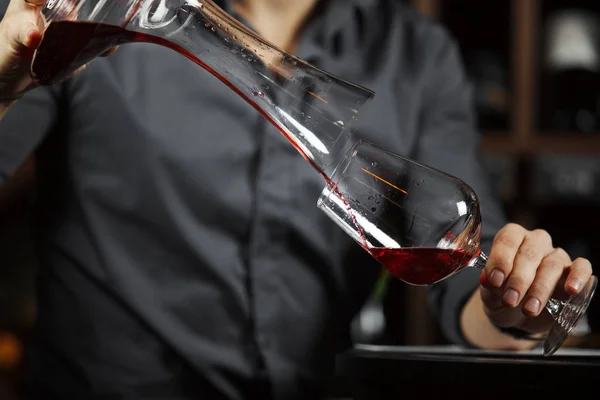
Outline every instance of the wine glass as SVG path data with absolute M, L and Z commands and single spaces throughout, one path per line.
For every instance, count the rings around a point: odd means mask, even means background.
M 394 275 L 399 279 L 411 285 L 430 285 L 445 279 L 466 267 L 485 268 L 487 257 L 480 249 L 481 216 L 479 202 L 473 190 L 465 183 L 457 178 L 398 155 L 366 141 L 358 141 L 350 150 L 334 172 L 331 182 L 325 188 L 318 199 L 318 207 Z M 597 278 L 592 276 L 582 291 L 566 300 L 550 299 L 544 307 L 555 320 L 544 345 L 544 355 L 549 356 L 561 346 L 586 310 L 593 296 L 597 283 Z

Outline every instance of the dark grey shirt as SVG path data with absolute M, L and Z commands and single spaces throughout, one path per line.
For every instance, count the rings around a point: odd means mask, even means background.
M 348 343 L 348 327 L 378 276 L 378 264 L 315 206 L 324 182 L 284 137 L 243 100 L 201 68 L 171 50 L 150 44 L 127 44 L 110 58 L 95 60 L 84 73 L 59 86 L 34 90 L 19 102 L 0 124 L 0 172 L 5 178 L 46 138 L 38 153 L 37 253 L 39 260 L 39 310 L 30 369 L 39 387 L 61 394 L 60 398 L 92 399 L 96 395 L 119 395 L 123 398 L 210 398 L 209 386 L 234 400 L 261 388 L 251 382 L 268 380 L 277 399 L 316 398 L 320 378 L 330 371 L 335 352 Z M 474 188 L 482 201 L 484 249 L 488 249 L 494 233 L 504 222 L 503 215 L 490 193 L 478 154 L 479 136 L 474 127 L 470 88 L 463 73 L 456 45 L 444 29 L 406 9 L 399 1 L 343 0 L 327 2 L 305 30 L 297 54 L 323 69 L 376 91 L 376 96 L 354 127 L 359 136 L 462 178 Z M 465 271 L 431 288 L 432 304 L 447 337 L 454 342 L 462 341 L 458 324 L 460 307 L 478 284 L 478 271 Z

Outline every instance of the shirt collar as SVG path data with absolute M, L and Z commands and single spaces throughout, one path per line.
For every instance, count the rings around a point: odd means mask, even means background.
M 355 32 L 348 31 L 349 27 L 355 27 L 357 22 L 357 17 L 361 17 L 366 18 L 368 13 L 378 4 L 378 0 L 318 0 L 321 2 L 317 6 L 316 14 L 309 23 L 297 50 L 296 55 L 306 61 L 313 64 L 317 64 L 324 52 L 328 54 L 339 53 L 337 37 L 347 34 L 353 35 Z M 247 23 L 233 12 L 233 0 L 212 0 L 219 6 L 235 18 L 247 26 Z
M 337 2 L 347 5 L 355 6 L 360 8 L 364 8 L 370 6 L 372 6 L 375 2 L 375 0 L 343 0 Z M 229 12 L 232 4 L 233 0 L 213 0 L 216 4 Z M 321 1 L 329 1 L 327 0 L 318 0 Z
M 324 32 L 326 40 L 330 39 L 336 34 L 340 32 L 355 20 L 357 11 L 363 18 L 376 4 L 377 0 L 320 0 L 328 2 L 323 10 L 325 21 Z

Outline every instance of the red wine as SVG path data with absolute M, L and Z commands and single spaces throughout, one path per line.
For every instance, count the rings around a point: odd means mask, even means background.
M 367 243 L 365 235 L 348 203 L 331 180 L 305 153 L 282 127 L 278 124 L 250 97 L 239 89 L 223 76 L 211 68 L 187 50 L 165 39 L 152 35 L 130 31 L 118 26 L 106 24 L 89 22 L 57 21 L 50 24 L 45 31 L 44 36 L 35 56 L 31 70 L 32 77 L 38 84 L 49 85 L 62 81 L 79 68 L 99 55 L 115 46 L 125 43 L 139 42 L 154 43 L 171 49 L 183 55 L 203 68 L 225 84 L 252 106 L 283 134 L 297 150 L 325 180 L 332 191 L 338 195 L 347 208 L 352 219 L 362 239 L 363 247 L 367 248 Z M 252 97 L 261 97 L 261 93 L 255 92 Z
M 415 285 L 431 285 L 466 267 L 474 255 L 460 250 L 433 248 L 401 248 L 397 249 L 383 248 L 374 248 L 370 250 L 373 257 L 377 259 L 387 270 L 399 279 L 407 283 Z
M 58 21 L 50 24 L 46 30 L 33 62 L 31 70 L 33 78 L 38 84 L 49 85 L 62 81 L 80 67 L 99 55 L 117 45 L 125 43 L 139 42 L 154 43 L 171 49 L 183 55 L 203 68 L 225 84 L 257 110 L 289 140 L 306 160 L 321 174 L 330 182 L 323 172 L 306 154 L 295 142 L 285 130 L 280 126 L 250 97 L 235 86 L 224 77 L 185 49 L 163 38 L 143 33 L 130 31 L 118 26 L 106 24 L 89 22 Z
M 228 80 L 185 49 L 163 38 L 143 33 L 130 31 L 118 26 L 106 24 L 89 22 L 57 21 L 50 24 L 46 30 L 33 62 L 31 70 L 33 78 L 38 84 L 47 85 L 59 82 L 100 54 L 119 44 L 137 42 L 154 43 L 174 50 L 199 65 L 225 84 L 257 110 L 289 140 L 306 160 L 321 174 L 330 182 L 323 172 L 306 154 L 295 142 L 285 130 L 280 126 L 250 97 L 235 86 Z

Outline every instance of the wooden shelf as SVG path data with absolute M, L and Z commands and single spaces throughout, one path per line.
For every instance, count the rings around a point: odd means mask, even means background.
M 487 134 L 483 136 L 482 145 L 482 151 L 486 153 L 497 153 L 511 155 L 517 155 L 519 152 L 519 146 L 515 143 L 513 134 Z
M 509 132 L 484 132 L 482 140 L 482 150 L 487 153 L 497 153 L 518 156 L 529 156 L 541 153 L 551 153 L 600 154 L 600 132 L 596 135 L 591 135 L 567 132 L 549 133 L 540 133 L 537 128 L 535 115 L 538 110 L 537 88 L 538 48 L 540 40 L 542 6 L 545 0 L 510 0 L 511 4 L 511 14 L 509 23 L 512 27 L 511 41 L 512 45 L 512 79 L 513 113 L 511 117 Z M 431 18 L 439 18 L 442 0 L 412 0 L 415 9 Z M 451 6 L 450 0 L 443 5 Z
M 530 136 L 526 136 L 524 140 L 519 140 L 516 136 L 511 133 L 486 133 L 483 138 L 482 143 L 482 152 L 489 153 L 503 154 L 517 156 L 528 156 L 551 153 L 560 154 L 600 154 L 600 133 L 588 135 L 576 132 L 570 133 L 566 132 L 562 133 L 535 134 Z
M 550 134 L 533 136 L 527 147 L 527 154 L 551 153 L 572 154 L 600 154 L 600 134 L 590 135 L 578 133 L 554 133 Z
M 438 2 L 441 0 L 412 0 L 413 7 L 418 11 L 425 15 L 426 15 L 432 18 L 437 18 L 439 14 L 440 3 Z

